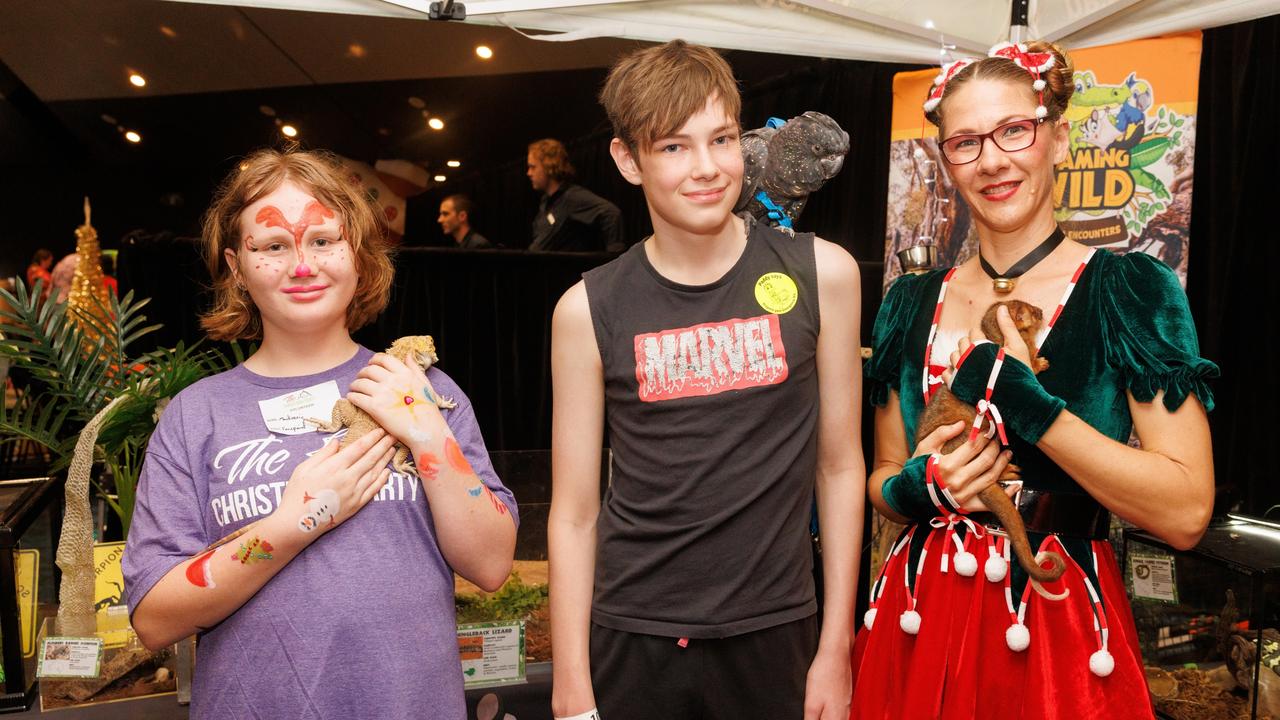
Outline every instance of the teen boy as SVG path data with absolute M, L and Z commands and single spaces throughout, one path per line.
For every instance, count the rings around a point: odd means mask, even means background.
M 655 234 L 608 264 L 587 273 L 559 302 L 553 317 L 553 497 L 549 529 L 554 670 L 553 715 L 609 720 L 702 718 L 847 720 L 849 713 L 851 620 L 866 473 L 859 441 L 859 278 L 855 262 L 843 248 L 808 235 L 788 236 L 761 224 L 748 225 L 732 212 L 742 181 L 738 88 L 726 61 L 709 49 L 676 41 L 626 56 L 612 70 L 600 97 L 615 128 L 610 150 L 622 175 L 645 193 Z M 822 531 L 825 610 L 819 633 L 808 528 L 815 483 Z M 602 508 L 598 490 L 603 429 L 607 423 L 613 455 L 612 480 Z

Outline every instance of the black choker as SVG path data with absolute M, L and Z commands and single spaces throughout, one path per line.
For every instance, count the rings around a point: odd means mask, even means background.
M 1015 286 L 1015 280 L 1033 267 L 1039 262 L 1052 253 L 1065 238 L 1063 231 L 1056 227 L 1054 232 L 1045 240 L 1015 263 L 1005 273 L 998 273 L 985 259 L 979 251 L 979 261 L 982 268 L 987 275 L 992 278 L 993 287 L 996 292 L 1003 294 L 1011 292 Z

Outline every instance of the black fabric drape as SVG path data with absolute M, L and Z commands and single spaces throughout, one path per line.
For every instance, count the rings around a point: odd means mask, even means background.
M 1280 158 L 1280 78 L 1275 69 L 1280 56 L 1280 15 L 1205 31 L 1200 72 L 1193 199 L 1190 233 L 1188 293 L 1204 356 L 1220 364 L 1222 376 L 1215 384 L 1217 409 L 1210 415 L 1218 489 L 1217 513 L 1233 508 L 1259 515 L 1280 502 L 1280 489 L 1268 449 L 1280 424 L 1280 388 L 1276 381 L 1280 352 L 1277 341 L 1277 304 L 1280 300 L 1274 275 L 1280 266 L 1275 217 L 1275 176 Z

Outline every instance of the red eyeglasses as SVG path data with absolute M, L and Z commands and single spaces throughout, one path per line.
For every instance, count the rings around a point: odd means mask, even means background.
M 956 165 L 968 164 L 977 160 L 981 154 L 985 140 L 989 139 L 1000 149 L 1006 152 L 1016 152 L 1027 148 L 1035 143 L 1037 128 L 1046 119 L 1024 119 L 1004 124 L 985 134 L 963 134 L 950 137 L 940 142 L 939 146 L 944 158 L 949 164 Z

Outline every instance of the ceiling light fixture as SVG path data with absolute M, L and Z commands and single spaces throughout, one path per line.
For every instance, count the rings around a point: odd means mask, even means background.
M 429 127 L 433 129 L 438 131 L 443 130 L 445 126 L 444 121 L 437 117 L 433 117 L 428 120 Z
M 137 131 L 129 130 L 124 133 L 124 137 L 131 143 L 135 144 L 140 143 L 142 139 L 141 135 Z
M 289 124 L 285 124 L 281 126 L 281 132 L 287 137 L 292 138 L 297 136 L 298 130 L 293 126 Z
M 461 162 L 458 160 L 448 160 L 446 163 L 447 166 L 451 168 L 458 168 L 461 166 Z
M 494 53 L 492 49 L 485 45 L 478 45 L 475 49 L 476 55 L 482 59 L 487 60 L 492 58 Z
M 140 88 L 147 86 L 147 81 L 141 74 L 134 72 L 129 75 L 129 82 L 134 86 Z
M 446 181 L 446 176 L 442 175 L 435 175 L 433 179 L 438 183 L 442 183 Z

